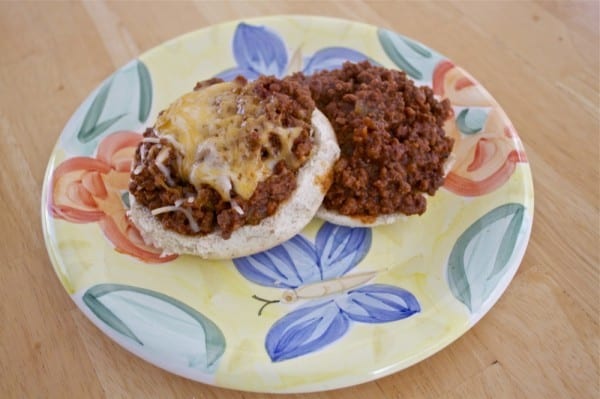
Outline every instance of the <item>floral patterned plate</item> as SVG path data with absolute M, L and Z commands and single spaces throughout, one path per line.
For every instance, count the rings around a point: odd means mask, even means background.
M 384 29 L 348 21 L 316 17 L 282 16 L 227 23 L 192 32 L 153 49 L 116 71 L 88 96 L 67 123 L 49 161 L 42 199 L 42 216 L 48 253 L 60 281 L 81 310 L 99 328 L 126 349 L 166 370 L 201 382 L 243 390 L 270 392 L 301 392 L 331 389 L 360 383 L 399 371 L 442 349 L 474 325 L 498 299 L 519 267 L 530 235 L 533 213 L 533 191 L 530 170 L 518 134 L 498 104 L 474 78 L 437 52 L 417 42 Z M 129 161 L 145 127 L 152 124 L 158 112 L 200 80 L 215 76 L 230 79 L 240 73 L 251 79 L 261 74 L 285 75 L 300 70 L 308 74 L 321 69 L 338 67 L 346 60 L 358 61 L 366 59 L 387 67 L 402 69 L 418 83 L 431 86 L 439 97 L 450 99 L 455 115 L 444 128 L 456 141 L 454 152 L 457 160 L 442 189 L 429 201 L 427 213 L 387 227 L 350 229 L 314 219 L 300 235 L 269 251 L 230 261 L 206 261 L 190 256 L 161 256 L 160 250 L 147 246 L 127 218 Z

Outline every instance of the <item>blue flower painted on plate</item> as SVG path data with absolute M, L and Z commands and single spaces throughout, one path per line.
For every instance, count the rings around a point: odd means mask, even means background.
M 259 310 L 259 317 L 267 305 L 278 302 L 289 304 L 304 302 L 277 321 L 268 331 L 265 342 L 265 347 L 272 361 L 276 362 L 294 358 L 317 351 L 343 337 L 354 322 L 369 323 L 382 323 L 401 320 L 421 311 L 420 306 L 413 294 L 399 287 L 383 284 L 366 284 L 375 277 L 380 270 L 350 273 L 366 256 L 371 246 L 372 233 L 370 228 L 352 228 L 324 223 L 318 231 L 314 244 L 301 235 L 297 235 L 288 241 L 267 251 L 246 257 L 233 259 L 237 270 L 247 279 L 257 284 L 282 289 L 281 299 L 269 300 L 253 296 L 257 300 L 265 302 Z
M 359 51 L 344 47 L 328 47 L 319 50 L 311 56 L 302 58 L 301 47 L 297 48 L 290 57 L 288 50 L 284 41 L 278 33 L 268 27 L 251 25 L 242 22 L 237 27 L 234 34 L 232 45 L 233 54 L 237 65 L 218 74 L 215 76 L 227 80 L 231 80 L 240 74 L 250 80 L 256 79 L 260 75 L 271 75 L 282 77 L 288 74 L 299 71 L 310 74 L 320 70 L 339 68 L 346 61 L 358 62 L 370 59 Z

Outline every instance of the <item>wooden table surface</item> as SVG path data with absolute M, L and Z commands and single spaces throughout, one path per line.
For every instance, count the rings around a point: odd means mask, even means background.
M 0 125 L 3 142 L 0 146 L 0 257 L 0 398 L 261 398 L 274 396 L 221 389 L 193 382 L 156 368 L 122 349 L 93 326 L 73 303 L 55 276 L 44 246 L 40 217 L 40 197 L 44 172 L 51 151 L 66 121 L 89 92 L 114 70 L 146 50 L 180 34 L 226 20 L 260 15 L 289 13 L 318 14 L 358 20 L 388 28 L 417 39 L 444 53 L 479 79 L 500 102 L 521 135 L 533 171 L 536 208 L 531 240 L 518 274 L 494 308 L 478 324 L 450 346 L 421 363 L 377 381 L 336 391 L 288 396 L 302 398 L 600 398 L 599 383 L 599 180 L 599 2 L 446 2 L 432 3 L 402 2 L 206 2 L 148 3 L 95 1 L 91 2 L 1 2 L 0 9 Z

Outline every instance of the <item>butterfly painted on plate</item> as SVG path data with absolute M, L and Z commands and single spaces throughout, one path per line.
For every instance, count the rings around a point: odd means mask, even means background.
M 365 284 L 374 278 L 380 270 L 350 273 L 366 256 L 371 246 L 372 232 L 370 228 L 353 228 L 324 223 L 317 233 L 314 244 L 301 235 L 297 235 L 286 242 L 266 251 L 246 257 L 238 258 L 233 261 L 238 271 L 247 279 L 257 284 L 282 289 L 281 299 L 268 300 L 254 296 L 252 298 L 265 302 L 259 311 L 259 316 L 267 305 L 278 302 L 287 304 L 300 303 L 297 307 L 274 323 L 268 331 L 265 341 L 265 347 L 272 361 L 276 362 L 294 358 L 314 352 L 340 339 L 347 333 L 353 322 L 372 323 L 382 323 L 401 320 L 421 311 L 420 306 L 413 294 L 401 288 L 385 284 Z

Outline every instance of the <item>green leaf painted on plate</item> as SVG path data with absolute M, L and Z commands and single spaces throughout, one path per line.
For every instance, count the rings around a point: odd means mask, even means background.
M 436 67 L 445 57 L 424 45 L 418 42 L 388 30 L 384 29 L 377 29 L 378 40 L 384 51 L 392 62 L 398 67 L 406 72 L 412 78 L 419 81 L 419 84 L 426 84 L 431 85 L 433 74 Z
M 114 124 L 125 116 L 127 114 L 121 114 L 103 121 L 99 123 L 91 130 L 85 134 L 85 138 L 80 138 L 81 141 L 85 143 L 100 135 L 108 129 Z
M 102 288 L 99 286 L 95 286 L 88 290 L 83 297 L 83 301 L 94 314 L 112 328 L 124 335 L 130 338 L 141 345 L 143 344 L 121 319 L 116 316 L 103 304 L 97 299 L 99 295 L 97 287 Z
M 400 51 L 395 41 L 395 39 L 403 40 L 394 33 L 383 29 L 378 29 L 378 35 L 379 41 L 388 57 L 402 70 L 407 73 L 411 77 L 420 80 L 423 78 L 423 74 L 408 61 Z
M 129 193 L 128 191 L 123 191 L 121 194 L 121 198 L 122 202 L 126 209 L 130 209 L 131 208 L 130 204 Z
M 516 244 L 521 226 L 523 222 L 524 214 L 524 207 L 522 207 L 516 209 L 507 227 L 500 243 L 500 245 L 493 268 L 488 279 L 490 279 L 500 274 L 508 263 Z
M 152 84 L 150 74 L 147 67 L 142 61 L 137 61 L 137 71 L 139 79 L 139 89 L 140 95 L 138 117 L 139 122 L 142 123 L 146 121 L 150 112 L 152 101 Z
M 432 52 L 428 49 L 420 44 L 412 40 L 407 38 L 403 38 L 403 42 L 408 46 L 415 52 L 423 57 L 427 58 L 431 58 L 432 56 Z
M 224 353 L 226 345 L 224 335 L 215 323 L 196 310 L 178 300 L 158 292 L 142 288 L 118 284 L 101 284 L 88 289 L 82 298 L 84 302 L 96 316 L 110 327 L 143 346 L 145 354 L 163 363 L 167 363 L 174 367 L 188 367 L 211 373 L 215 371 L 218 361 Z
M 504 273 L 515 250 L 519 235 L 522 231 L 525 208 L 522 204 L 510 203 L 498 207 L 489 212 L 476 221 L 459 237 L 452 250 L 449 257 L 447 271 L 447 277 L 450 288 L 454 296 L 468 307 L 471 313 L 476 313 L 493 292 Z
M 68 155 L 89 156 L 93 154 L 100 140 L 108 134 L 121 130 L 140 130 L 150 114 L 152 106 L 153 92 L 151 76 L 149 70 L 144 63 L 138 60 L 134 60 L 118 70 L 103 82 L 97 90 L 90 94 L 86 100 L 82 103 L 67 123 L 61 135 L 61 144 Z
M 113 80 L 114 79 L 110 79 L 105 82 L 96 95 L 96 96 L 92 102 L 90 107 L 85 115 L 80 129 L 77 135 L 78 140 L 84 143 L 87 143 L 98 135 L 97 123 L 104 108 Z
M 456 121 L 457 126 L 462 133 L 466 135 L 470 135 L 475 134 L 481 131 L 484 127 L 487 120 L 488 114 L 485 110 L 477 108 L 465 108 L 459 112 Z

